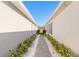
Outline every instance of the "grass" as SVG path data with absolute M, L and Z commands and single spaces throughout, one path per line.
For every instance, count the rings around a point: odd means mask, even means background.
M 70 48 L 68 48 L 62 44 L 57 41 L 56 40 L 56 39 L 51 36 L 47 34 L 44 36 L 46 36 L 49 41 L 50 41 L 52 45 L 55 49 L 57 52 L 58 53 L 62 56 L 65 57 L 79 57 L 79 55 L 75 54 Z
M 36 34 L 34 34 L 34 35 L 30 37 L 23 42 L 19 44 L 17 50 L 11 50 L 13 49 L 9 50 L 9 55 L 13 57 L 22 57 L 23 54 L 28 51 L 28 49 L 32 44 L 32 43 L 36 38 Z

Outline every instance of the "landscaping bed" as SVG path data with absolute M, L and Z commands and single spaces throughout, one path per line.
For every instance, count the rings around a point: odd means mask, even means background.
M 18 45 L 17 50 L 12 50 L 14 49 L 9 50 L 9 55 L 13 57 L 22 57 L 23 54 L 28 51 L 28 49 L 32 44 L 33 42 L 36 38 L 36 34 L 32 35 L 32 36 L 28 38 L 23 42 Z
M 46 36 L 49 41 L 50 41 L 52 45 L 55 49 L 57 52 L 58 53 L 63 57 L 79 57 L 79 55 L 75 54 L 70 48 L 68 48 L 62 44 L 57 41 L 55 41 L 57 40 L 48 34 L 44 35 Z
M 41 33 L 40 30 L 37 30 L 36 34 L 38 35 L 42 35 L 46 34 L 46 30 L 43 30 Z

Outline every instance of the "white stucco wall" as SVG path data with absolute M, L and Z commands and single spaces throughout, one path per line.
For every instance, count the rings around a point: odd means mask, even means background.
M 53 20 L 53 35 L 57 40 L 65 45 L 70 48 L 76 53 L 79 54 L 79 46 L 78 48 L 79 44 L 79 2 L 73 2 L 65 9 L 57 16 L 56 17 L 56 18 L 51 20 Z
M 54 23 L 50 22 L 45 26 L 46 33 L 49 34 L 53 34 L 53 24 Z
M 1 2 L 0 3 L 0 33 L 3 32 L 1 33 L 6 32 L 11 32 L 20 31 L 24 31 L 28 30 L 26 31 L 31 30 L 31 23 L 30 25 L 31 21 L 30 23 L 27 19 L 24 18 L 16 12 Z M 27 25 L 28 25 L 28 26 L 27 27 Z M 26 28 L 27 28 L 27 29 L 26 30 Z
M 8 53 L 10 49 L 15 49 L 18 45 L 19 43 L 23 41 L 28 37 L 32 35 L 32 33 L 34 30 L 30 27 L 32 27 L 31 23 L 32 24 L 30 21 L 20 15 L 15 11 L 9 7 L 5 4 L 1 2 L 0 3 L 0 57 L 4 56 L 8 56 Z

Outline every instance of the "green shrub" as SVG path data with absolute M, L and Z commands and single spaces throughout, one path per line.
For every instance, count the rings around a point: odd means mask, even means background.
M 46 30 L 43 30 L 43 34 L 46 34 Z
M 40 32 L 39 28 L 36 33 L 39 34 Z
M 55 40 L 52 36 L 46 34 L 45 36 L 47 37 L 47 38 L 51 43 L 56 50 L 57 52 L 61 54 L 61 56 L 67 57 L 71 57 L 74 56 L 72 57 L 78 56 L 78 55 L 72 52 L 71 49 L 66 47 L 62 44 L 60 44 L 57 40 L 56 42 L 56 38 Z
M 40 32 L 39 28 L 36 33 L 42 35 L 46 34 L 46 30 L 43 30 L 43 32 Z
M 27 46 L 26 44 L 21 43 L 21 45 L 19 49 L 18 48 L 18 52 L 20 52 L 22 54 L 26 52 L 28 47 Z
M 9 52 L 10 56 L 15 57 L 19 56 L 18 55 L 16 51 L 17 50 L 9 50 Z
M 32 44 L 33 40 L 34 41 L 36 37 L 35 33 L 34 35 L 25 40 L 23 43 L 20 43 L 17 50 L 9 50 L 9 52 L 10 56 L 15 57 L 21 57 L 22 55 L 23 54 L 28 51 L 28 49 Z

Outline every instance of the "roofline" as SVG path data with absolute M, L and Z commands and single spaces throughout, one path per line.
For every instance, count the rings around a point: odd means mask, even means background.
M 49 18 L 46 24 L 45 23 L 45 27 L 51 20 L 51 19 L 56 12 L 59 8 L 61 6 L 62 2 L 61 1 L 57 7 L 54 12 L 53 11 Z
M 37 26 L 37 24 L 32 20 L 34 20 L 30 13 L 29 12 L 25 7 L 21 1 L 2 1 L 2 2 L 11 8 L 22 16 L 31 22 L 35 25 Z
M 20 1 L 20 2 L 24 9 L 29 15 L 31 18 L 30 20 L 37 26 L 38 26 L 35 20 L 31 14 L 28 10 L 24 5 L 22 1 Z
M 56 16 L 58 16 L 65 8 L 71 4 L 71 1 L 61 1 L 54 12 L 53 12 L 49 18 L 48 22 L 44 25 L 44 27 L 52 21 L 52 19 L 56 18 Z

